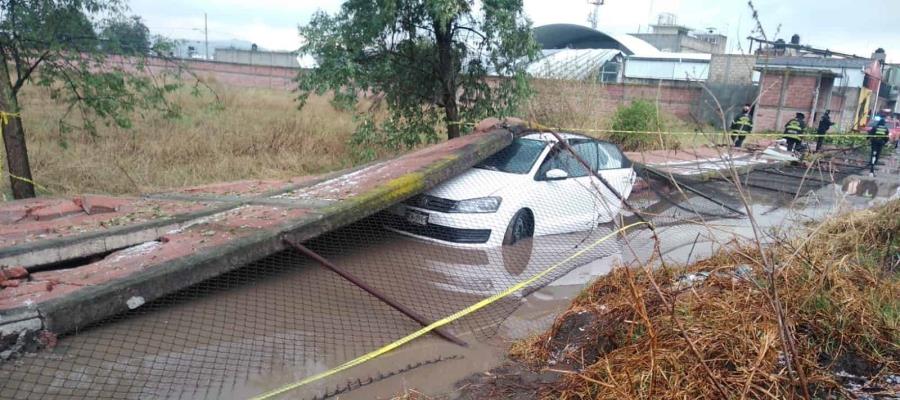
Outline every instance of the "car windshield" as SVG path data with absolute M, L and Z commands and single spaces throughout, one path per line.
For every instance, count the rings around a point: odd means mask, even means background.
M 546 143 L 542 141 L 518 138 L 514 140 L 511 144 L 502 150 L 475 166 L 477 168 L 517 174 L 525 174 L 529 172 L 544 148 Z

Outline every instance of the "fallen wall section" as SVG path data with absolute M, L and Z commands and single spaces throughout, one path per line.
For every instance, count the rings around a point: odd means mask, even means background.
M 128 199 L 104 198 L 105 208 L 84 207 L 85 199 L 45 199 L 9 203 L 0 208 L 0 228 L 0 259 L 8 265 L 17 262 L 16 277 L 0 274 L 0 354 L 5 358 L 43 335 L 71 332 L 260 259 L 284 249 L 282 239 L 286 237 L 301 242 L 362 219 L 458 175 L 509 144 L 516 129 L 495 121 L 484 121 L 473 134 L 422 149 L 400 157 L 333 174 L 282 181 L 250 181 L 213 185 Z

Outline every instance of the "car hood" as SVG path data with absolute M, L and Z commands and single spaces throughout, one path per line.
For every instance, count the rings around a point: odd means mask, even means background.
M 528 179 L 529 174 L 516 174 L 473 168 L 466 172 L 441 184 L 426 192 L 427 194 L 438 197 L 454 200 L 461 200 L 491 196 L 508 187 Z

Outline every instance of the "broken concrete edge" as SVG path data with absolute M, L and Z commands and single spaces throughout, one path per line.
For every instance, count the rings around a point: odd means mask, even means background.
M 736 166 L 732 165 L 725 168 L 711 170 L 688 175 L 675 173 L 670 173 L 665 166 L 659 166 L 649 163 L 643 163 L 631 159 L 636 169 L 649 169 L 666 176 L 672 175 L 677 178 L 681 179 L 683 178 L 695 181 L 704 182 L 719 178 L 724 173 L 728 173 L 733 168 L 739 174 L 746 174 L 757 169 L 774 167 L 787 165 L 791 162 L 785 161 L 771 161 L 764 163 L 753 163 Z M 725 177 L 731 178 L 730 173 Z
M 14 265 L 23 266 L 27 268 L 69 260 L 88 256 L 118 249 L 147 241 L 147 237 L 158 235 L 158 231 L 173 229 L 178 225 L 195 219 L 204 217 L 232 209 L 239 205 L 233 204 L 210 208 L 200 211 L 175 215 L 133 225 L 109 228 L 99 231 L 84 233 L 67 237 L 41 240 L 0 249 L 0 265 Z
M 362 169 L 376 163 L 372 162 L 359 166 L 329 173 L 308 181 L 265 192 L 259 195 L 244 197 L 236 196 L 223 200 L 211 195 L 178 195 L 169 193 L 151 194 L 140 197 L 152 200 L 209 201 L 219 201 L 224 205 L 190 213 L 181 214 L 129 226 L 117 227 L 60 238 L 48 239 L 18 245 L 0 249 L 0 265 L 14 265 L 28 268 L 71 260 L 116 250 L 156 239 L 166 232 L 178 228 L 180 224 L 230 210 L 247 204 L 276 205 L 286 207 L 308 206 L 309 204 L 292 205 L 285 201 L 279 201 L 266 198 L 308 187 L 335 177 Z
M 42 329 L 58 335 L 83 329 L 112 316 L 137 308 L 148 302 L 158 299 L 264 258 L 285 249 L 283 237 L 302 242 L 368 217 L 463 172 L 511 143 L 512 135 L 505 129 L 491 132 L 479 141 L 468 144 L 459 151 L 467 154 L 461 158 L 454 152 L 422 170 L 407 173 L 354 198 L 313 212 L 297 221 L 274 228 L 261 231 L 218 247 L 200 251 L 189 256 L 169 261 L 121 279 L 83 288 L 64 297 L 52 299 L 34 305 L 7 310 L 0 312 L 0 328 L 13 315 L 38 314 Z
M 42 318 L 37 310 L 32 310 L 24 309 L 0 315 L 0 361 L 4 361 L 14 356 L 18 353 L 29 348 L 38 342 L 38 335 L 44 330 L 44 326 Z

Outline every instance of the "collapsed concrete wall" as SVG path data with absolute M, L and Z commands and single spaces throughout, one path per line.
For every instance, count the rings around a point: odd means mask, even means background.
M 39 338 L 74 331 L 240 267 L 284 249 L 283 238 L 301 242 L 362 219 L 428 189 L 464 171 L 511 143 L 514 131 L 521 128 L 494 120 L 481 123 L 474 133 L 392 159 L 326 175 L 275 181 L 247 181 L 192 188 L 134 198 L 107 199 L 102 202 L 80 199 L 35 199 L 5 203 L 0 208 L 0 228 L 0 260 L 7 264 L 18 263 L 14 271 L 4 270 L 0 291 L 0 354 L 7 356 L 36 344 Z

